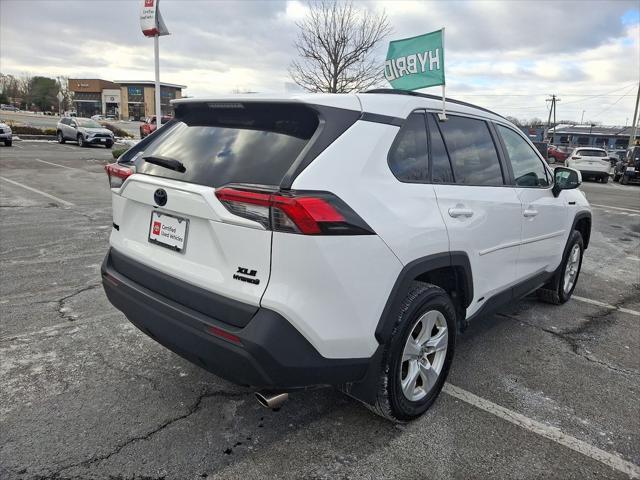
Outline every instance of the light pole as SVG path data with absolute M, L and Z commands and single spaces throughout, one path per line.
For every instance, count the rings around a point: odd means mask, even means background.
M 160 84 L 159 63 L 159 35 L 155 35 L 154 37 L 155 71 L 155 104 L 156 120 L 157 130 L 161 127 L 162 123 L 161 106 Z
M 155 103 L 156 123 L 158 130 L 161 126 L 162 121 L 161 108 L 161 98 L 159 72 L 159 36 L 170 35 L 160 13 L 159 8 L 159 0 L 142 0 L 142 8 L 140 16 L 140 21 L 142 33 L 147 37 L 154 37 L 154 56 L 155 78 Z
M 584 109 L 582 112 L 581 120 L 580 124 L 583 124 L 584 117 L 585 111 Z

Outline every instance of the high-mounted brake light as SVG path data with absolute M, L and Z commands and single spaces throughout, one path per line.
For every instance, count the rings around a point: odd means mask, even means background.
M 134 168 L 126 167 L 117 163 L 114 163 L 105 165 L 105 170 L 108 176 L 109 182 L 111 188 L 120 188 L 124 182 L 126 178 L 135 173 Z
M 373 230 L 347 205 L 335 195 L 327 192 L 313 192 L 295 191 L 284 193 L 274 193 L 241 189 L 229 187 L 224 187 L 215 192 L 216 196 L 231 213 L 258 222 L 269 230 L 309 235 L 353 235 L 374 234 Z

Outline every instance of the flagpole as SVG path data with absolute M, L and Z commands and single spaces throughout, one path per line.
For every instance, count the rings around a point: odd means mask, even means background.
M 155 68 L 155 106 L 156 120 L 157 130 L 161 127 L 162 123 L 161 106 L 160 82 L 159 65 L 159 34 L 154 35 L 154 46 Z
M 442 96 L 442 114 L 440 120 L 445 122 L 446 118 L 446 105 L 445 101 L 446 97 L 446 80 L 443 73 Z M 445 50 L 445 29 L 443 26 L 442 31 L 442 62 L 443 60 L 442 70 L 444 73 L 444 66 L 445 58 L 444 54 Z

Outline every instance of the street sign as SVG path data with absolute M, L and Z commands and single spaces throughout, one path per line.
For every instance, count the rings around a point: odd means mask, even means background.
M 57 98 L 60 103 L 64 98 L 64 95 L 59 91 L 57 95 Z
M 394 89 L 413 90 L 440 85 L 445 85 L 444 58 L 444 29 L 414 37 L 391 41 L 389 47 L 384 68 L 384 76 Z
M 150 37 L 161 36 L 170 34 L 164 22 L 159 10 L 159 0 L 143 0 L 140 16 L 140 21 L 142 32 L 145 36 Z

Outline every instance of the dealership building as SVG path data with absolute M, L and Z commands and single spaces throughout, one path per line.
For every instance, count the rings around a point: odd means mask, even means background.
M 79 117 L 89 117 L 97 114 L 106 115 L 111 115 L 117 118 L 139 120 L 155 114 L 155 81 L 110 81 L 99 79 L 69 79 L 68 84 L 69 89 L 73 94 L 73 106 Z M 161 110 L 163 115 L 170 115 L 174 112 L 169 100 L 182 98 L 182 91 L 187 86 L 167 83 L 161 83 L 160 95 L 161 99 Z

